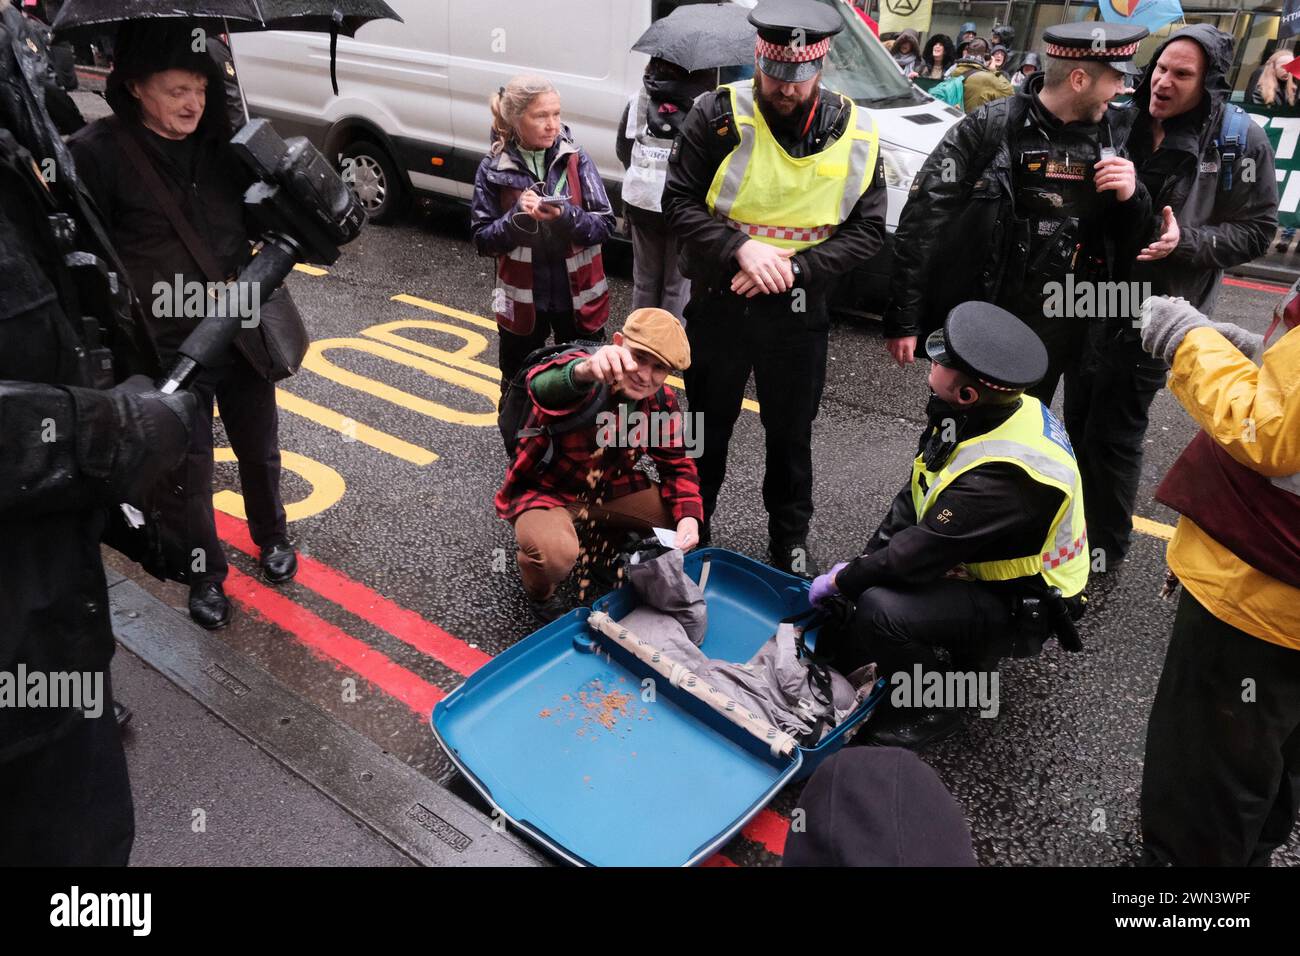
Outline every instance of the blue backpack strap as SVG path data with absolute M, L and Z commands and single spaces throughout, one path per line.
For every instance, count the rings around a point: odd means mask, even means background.
M 1233 187 L 1233 171 L 1246 146 L 1248 128 L 1251 121 L 1245 110 L 1236 104 L 1226 104 L 1219 136 L 1213 141 L 1219 154 L 1220 172 L 1220 189 L 1225 192 L 1230 192 Z

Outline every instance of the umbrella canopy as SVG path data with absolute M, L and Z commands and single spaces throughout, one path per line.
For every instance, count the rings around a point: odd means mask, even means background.
M 97 33 L 110 30 L 122 21 L 158 18 L 190 18 L 209 21 L 220 26 L 219 32 L 240 32 L 270 30 L 293 30 L 344 34 L 352 37 L 363 24 L 375 19 L 402 20 L 383 0 L 67 0 L 52 25 L 53 30 L 62 37 L 81 30 L 91 30 Z
M 752 62 L 754 57 L 756 29 L 748 21 L 748 10 L 734 3 L 681 5 L 666 17 L 653 23 L 631 49 L 666 60 L 689 72 L 698 70 L 741 65 Z

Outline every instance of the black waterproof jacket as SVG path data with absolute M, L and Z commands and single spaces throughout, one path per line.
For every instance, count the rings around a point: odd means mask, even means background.
M 894 237 L 895 258 L 890 301 L 882 318 L 887 339 L 923 335 L 941 326 L 950 308 L 966 300 L 998 301 L 1010 252 L 1009 225 L 1015 214 L 1009 132 L 1025 124 L 1033 98 L 1042 87 L 1043 75 L 1031 76 L 1013 96 L 993 101 L 966 115 L 933 150 L 914 179 Z M 1129 202 L 1120 202 L 1108 193 L 1110 210 L 1105 216 L 1107 267 L 1112 278 L 1121 278 L 1154 229 L 1149 196 L 1140 182 Z M 1112 106 L 1103 121 L 1116 131 L 1127 127 L 1121 109 Z
M 243 194 L 254 178 L 229 145 L 230 134 L 221 75 L 213 63 L 203 123 L 189 139 L 195 140 L 188 169 L 177 158 L 181 152 L 142 127 L 130 96 L 110 85 L 108 98 L 117 115 L 95 121 L 74 135 L 68 143 L 85 187 L 92 196 L 129 273 L 131 285 L 142 306 L 144 320 L 164 365 L 170 365 L 170 356 L 201 319 L 155 315 L 154 288 L 159 281 L 171 287 L 179 273 L 185 282 L 207 282 L 202 270 L 171 225 L 160 204 L 147 189 L 112 129 L 115 123 L 127 128 L 151 159 L 181 212 L 229 278 L 237 272 L 250 256 L 250 225 L 243 206 Z
M 1152 294 L 1182 296 L 1207 315 L 1213 309 L 1223 270 L 1263 255 L 1276 230 L 1278 196 L 1272 149 L 1264 130 L 1248 120 L 1246 144 L 1234 167 L 1230 192 L 1221 183 L 1219 151 L 1213 142 L 1221 134 L 1229 90 L 1226 74 L 1232 63 L 1233 37 L 1207 24 L 1196 24 L 1178 31 L 1157 49 L 1134 95 L 1135 109 L 1126 112 L 1132 128 L 1127 135 L 1128 150 L 1152 193 L 1154 213 L 1170 205 L 1182 233 L 1178 247 L 1165 259 L 1135 265 L 1131 279 L 1152 284 Z M 1151 120 L 1148 111 L 1151 71 L 1168 44 L 1178 40 L 1193 40 L 1206 52 L 1205 96 L 1197 107 L 1164 123 L 1165 136 L 1158 151 L 1152 151 Z
M 53 129 L 34 123 L 30 88 L 14 77 L 14 52 L 29 48 L 10 39 L 22 29 L 16 10 L 0 10 L 0 544 L 0 671 L 15 680 L 20 666 L 28 673 L 105 671 L 114 649 L 100 539 L 107 510 L 175 464 L 187 444 L 179 420 L 155 401 L 119 391 L 97 391 L 87 387 L 80 331 L 67 317 L 58 292 L 58 254 L 46 226 L 50 214 L 75 210 L 76 178 Z M 0 706 L 0 780 L 4 779 L 4 763 L 60 737 L 81 717 L 75 709 Z M 49 189 L 30 173 L 33 164 L 57 158 L 58 166 Z M 84 239 L 87 220 L 74 213 Z

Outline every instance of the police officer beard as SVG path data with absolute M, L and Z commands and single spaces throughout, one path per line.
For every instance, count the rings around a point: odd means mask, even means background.
M 796 103 L 787 113 L 782 113 L 776 102 L 765 95 L 760 85 L 755 85 L 755 99 L 768 125 L 778 132 L 796 137 L 806 124 L 809 112 L 814 106 L 817 100 L 817 91 L 816 87 L 804 101 L 793 101 L 782 98 L 779 106 L 789 108 L 791 101 Z

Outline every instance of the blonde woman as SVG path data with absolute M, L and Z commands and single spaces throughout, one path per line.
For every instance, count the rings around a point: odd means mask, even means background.
M 546 343 L 552 331 L 557 344 L 577 339 L 602 341 L 609 310 L 609 296 L 600 249 L 614 227 L 614 217 L 598 170 L 561 121 L 561 99 L 549 80 L 534 76 L 517 76 L 491 96 L 492 146 L 477 170 L 471 209 L 471 233 L 478 253 L 497 258 L 497 279 L 492 303 L 500 331 L 499 365 L 505 385 L 520 371 L 528 354 Z
M 1279 50 L 1270 56 L 1253 78 L 1246 93 L 1246 102 L 1271 107 L 1295 107 L 1298 83 L 1295 77 L 1285 67 L 1295 58 L 1294 53 L 1288 50 Z M 1286 253 L 1296 233 L 1296 227 L 1281 227 L 1275 249 L 1279 253 Z
M 1269 57 L 1259 72 L 1258 78 L 1247 93 L 1248 102 L 1266 106 L 1295 106 L 1297 91 L 1297 79 L 1285 69 L 1294 58 L 1294 54 L 1288 50 L 1279 50 Z

